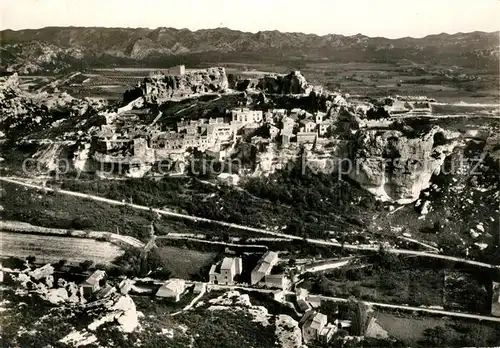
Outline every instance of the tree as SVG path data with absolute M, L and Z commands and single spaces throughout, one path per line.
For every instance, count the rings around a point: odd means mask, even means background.
M 94 262 L 90 260 L 86 260 L 82 262 L 79 265 L 83 272 L 85 272 L 89 270 L 90 268 L 94 263 Z
M 424 337 L 419 343 L 426 346 L 433 347 L 444 347 L 449 343 L 450 339 L 450 330 L 443 326 L 438 326 L 426 329 L 423 334 Z
M 60 270 L 62 268 L 67 264 L 67 260 L 66 259 L 63 259 L 59 260 L 56 264 L 56 268 Z

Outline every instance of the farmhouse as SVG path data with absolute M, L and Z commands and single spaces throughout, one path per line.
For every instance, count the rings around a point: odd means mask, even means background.
M 158 291 L 157 290 L 156 296 L 161 297 L 169 298 L 174 300 L 176 302 L 180 301 L 180 297 L 185 290 L 185 281 L 182 279 L 170 279 L 162 285 Z
M 302 325 L 302 332 L 304 343 L 308 344 L 315 341 L 320 339 L 320 334 L 327 324 L 327 316 L 323 314 L 312 311 L 307 311 L 304 315 L 302 319 L 300 320 L 299 325 Z
M 251 273 L 251 284 L 253 285 L 261 281 L 265 276 L 270 274 L 273 266 L 278 262 L 278 253 L 271 251 L 267 251 L 258 262 L 256 266 Z
M 289 289 L 290 285 L 290 280 L 283 274 L 269 274 L 264 277 L 263 285 L 268 288 L 274 288 L 278 289 L 285 290 Z
M 105 271 L 101 270 L 96 270 L 95 272 L 90 275 L 87 279 L 80 284 L 80 288 L 82 292 L 84 297 L 89 297 L 100 289 L 106 282 L 106 275 Z
M 212 266 L 209 272 L 209 282 L 215 284 L 219 284 L 230 285 L 234 284 L 234 277 L 242 273 L 242 259 L 237 257 L 233 258 L 225 257 L 220 265 L 212 265 Z

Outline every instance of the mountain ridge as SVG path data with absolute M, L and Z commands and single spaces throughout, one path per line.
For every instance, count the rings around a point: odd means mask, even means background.
M 335 33 L 321 34 L 296 31 L 282 31 L 275 29 L 260 30 L 255 32 L 236 29 L 232 29 L 228 27 L 207 28 L 192 30 L 188 28 L 178 28 L 162 26 L 154 28 L 146 27 L 116 27 L 94 26 L 45 26 L 47 27 L 34 28 L 12 29 L 8 28 L 0 30 L 0 41 L 2 41 L 2 34 L 5 32 L 11 32 L 16 33 L 28 31 L 39 31 L 49 29 L 97 29 L 110 30 L 114 29 L 154 31 L 160 29 L 164 29 L 180 31 L 187 31 L 193 33 L 208 31 L 215 31 L 224 30 L 228 31 L 254 35 L 260 33 L 298 34 L 315 36 L 319 37 L 328 36 L 334 36 L 353 37 L 360 36 L 373 39 L 380 39 L 393 40 L 410 39 L 419 40 L 437 36 L 453 36 L 467 34 L 493 34 L 500 35 L 500 30 L 494 31 L 485 31 L 477 30 L 469 32 L 458 32 L 452 33 L 444 32 L 433 34 L 428 34 L 422 37 L 406 36 L 391 38 L 383 36 L 369 36 L 361 33 L 357 33 L 352 35 L 347 35 Z
M 5 30 L 0 31 L 0 36 L 2 65 L 15 69 L 30 63 L 34 69 L 38 66 L 42 69 L 63 65 L 67 68 L 83 62 L 89 65 L 108 65 L 131 64 L 142 62 L 149 64 L 161 62 L 163 58 L 184 57 L 193 57 L 194 64 L 202 60 L 212 62 L 228 57 L 238 62 L 247 62 L 256 61 L 274 63 L 285 60 L 300 60 L 304 61 L 319 60 L 335 62 L 381 62 L 394 63 L 404 59 L 421 64 L 453 65 L 483 69 L 497 69 L 500 55 L 498 46 L 499 32 L 485 32 L 477 31 L 469 33 L 435 34 L 420 38 L 407 37 L 395 39 L 380 37 L 370 37 L 360 34 L 349 36 L 334 34 L 321 35 L 269 30 L 254 33 L 224 28 L 192 30 L 166 27 L 150 28 L 60 27 L 46 27 L 41 29 Z M 55 58 L 41 65 L 32 61 L 38 54 L 45 54 L 50 51 Z M 45 47 L 43 53 L 38 53 L 33 48 L 34 41 Z M 79 53 L 77 58 L 74 53 L 76 49 Z

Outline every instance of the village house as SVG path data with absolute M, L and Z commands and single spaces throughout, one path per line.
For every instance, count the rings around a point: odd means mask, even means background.
M 312 120 L 310 119 L 300 120 L 300 132 L 311 133 L 311 132 L 315 132 L 316 128 L 316 123 Z
M 284 133 L 286 134 L 281 134 L 281 142 L 282 146 L 286 146 L 285 147 L 289 145 L 293 136 L 294 135 L 290 134 Z
M 278 261 L 278 253 L 271 251 L 267 251 L 261 258 L 258 262 L 256 266 L 251 273 L 251 284 L 253 285 L 258 283 L 263 280 L 265 276 L 270 274 L 273 267 Z
M 285 292 L 282 290 L 276 290 L 272 292 L 273 300 L 279 302 L 284 302 L 285 300 Z
M 156 294 L 157 297 L 162 297 L 171 299 L 177 302 L 179 301 L 181 296 L 184 292 L 186 287 L 184 279 L 170 279 L 164 283 L 159 289 Z
M 309 295 L 309 293 L 306 297 L 306 301 L 310 304 L 312 308 L 319 308 L 321 305 L 321 297 L 317 295 Z
M 231 110 L 232 122 L 237 123 L 247 124 L 252 123 L 261 123 L 263 120 L 263 112 L 260 110 L 251 110 L 247 108 L 237 108 L 239 109 L 235 109 Z
M 185 73 L 185 65 L 178 65 L 169 68 L 163 71 L 162 72 L 166 75 L 184 75 Z
M 291 118 L 286 116 L 281 119 L 281 123 L 282 127 L 281 126 L 282 132 L 280 133 L 285 134 L 283 133 L 292 134 L 295 126 L 295 121 Z
M 323 122 L 318 125 L 318 134 L 321 136 L 325 136 L 330 128 L 331 124 L 327 122 Z
M 96 297 L 98 300 L 103 299 L 110 296 L 115 293 L 117 289 L 113 286 L 109 285 L 107 285 L 96 292 Z
M 298 132 L 296 136 L 297 136 L 297 142 L 298 144 L 311 143 L 315 141 L 317 137 L 317 133 L 315 132 Z
M 310 304 L 304 299 L 297 299 L 297 305 L 301 311 L 305 313 L 311 310 L 312 308 Z
M 179 133 L 185 133 L 190 135 L 194 135 L 199 133 L 199 128 L 200 124 L 202 124 L 201 120 L 192 120 L 186 121 L 182 120 L 176 124 L 178 134 Z
M 289 117 L 295 120 L 296 120 L 305 112 L 302 109 L 298 108 L 294 108 L 290 110 L 290 112 Z
M 273 140 L 277 137 L 280 132 L 280 129 L 274 125 L 273 124 L 269 124 L 268 126 L 269 136 L 271 140 Z
M 268 288 L 274 288 L 284 290 L 288 290 L 290 287 L 290 280 L 283 274 L 270 274 L 265 276 L 263 282 L 261 281 L 263 286 L 267 287 Z
M 325 113 L 318 111 L 317 111 L 314 116 L 316 124 L 321 124 L 323 122 L 326 115 Z
M 105 285 L 107 277 L 106 272 L 102 270 L 97 270 L 90 275 L 87 279 L 80 283 L 79 287 L 84 297 L 90 297 Z
M 209 272 L 209 282 L 213 284 L 233 285 L 235 276 L 241 274 L 242 270 L 242 259 L 237 257 L 233 258 L 225 257 L 222 262 L 218 265 L 212 265 L 212 266 Z
M 204 293 L 207 291 L 207 284 L 202 282 L 195 282 L 193 289 L 193 293 L 195 294 L 199 294 Z
M 320 334 L 327 324 L 328 320 L 326 315 L 313 311 L 309 311 L 304 314 L 298 325 L 301 326 L 304 344 L 308 344 L 320 339 L 321 338 Z
M 338 327 L 336 325 L 332 324 L 329 323 L 319 331 L 319 339 L 321 343 L 326 344 L 331 340 L 334 334 L 338 331 Z

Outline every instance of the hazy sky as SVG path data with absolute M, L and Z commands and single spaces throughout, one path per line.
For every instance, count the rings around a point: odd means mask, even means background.
M 333 33 L 349 35 L 360 33 L 370 36 L 400 37 L 405 36 L 421 37 L 429 34 L 500 30 L 500 0 L 305 0 L 301 1 L 291 0 L 115 0 L 0 0 L 0 28 L 7 29 L 39 28 L 46 26 L 95 26 L 118 27 L 168 27 L 196 29 L 211 28 L 222 26 L 245 31 L 255 32 L 262 30 L 294 31 L 321 34 Z

